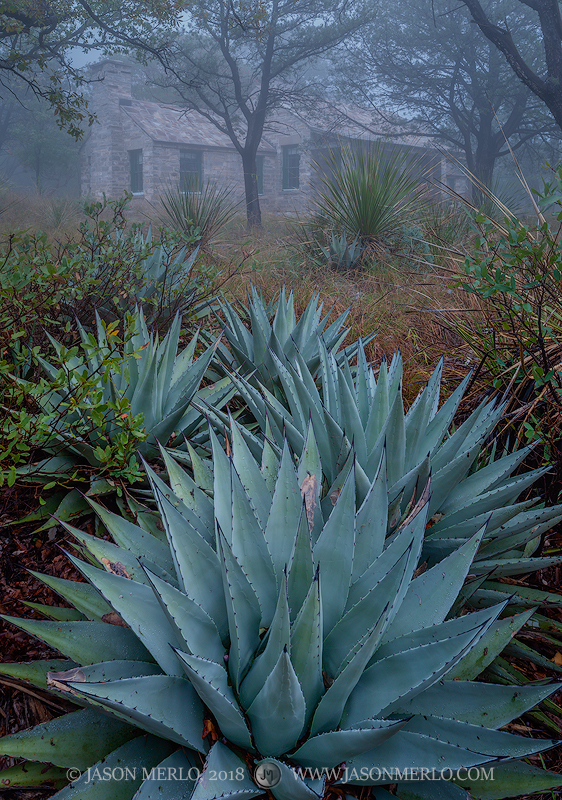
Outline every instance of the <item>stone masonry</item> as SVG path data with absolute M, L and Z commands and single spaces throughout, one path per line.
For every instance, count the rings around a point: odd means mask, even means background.
M 142 153 L 142 191 L 135 191 L 135 201 L 155 202 L 165 189 L 180 185 L 180 159 L 182 151 L 200 160 L 202 182 L 209 180 L 232 189 L 235 196 L 242 201 L 244 194 L 242 162 L 230 139 L 200 114 L 164 104 L 137 100 L 132 97 L 131 66 L 116 59 L 108 59 L 92 66 L 92 96 L 91 107 L 97 118 L 82 148 L 81 191 L 83 196 L 95 199 L 119 197 L 135 188 L 131 171 L 130 152 Z M 333 117 L 331 129 L 325 126 L 331 110 L 321 109 L 315 121 L 284 110 L 279 111 L 263 139 L 257 154 L 263 165 L 263 193 L 259 196 L 262 210 L 278 213 L 302 212 L 312 207 L 315 192 L 313 162 L 326 146 L 333 146 L 342 138 L 349 142 L 368 141 L 378 137 L 364 132 L 369 129 L 362 123 Z M 446 170 L 445 161 L 424 143 L 413 141 L 399 145 L 421 155 L 436 178 L 443 180 Z M 285 148 L 298 147 L 298 188 L 283 188 L 283 164 Z M 357 119 L 372 120 L 365 110 L 353 109 Z M 447 174 L 445 182 L 458 189 L 455 176 Z

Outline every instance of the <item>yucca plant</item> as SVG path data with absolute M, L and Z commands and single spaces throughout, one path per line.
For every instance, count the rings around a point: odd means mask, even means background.
M 200 239 L 201 246 L 205 247 L 215 238 L 222 228 L 233 220 L 239 210 L 240 202 L 234 199 L 234 189 L 221 186 L 214 182 L 209 180 L 204 183 L 194 182 L 188 183 L 184 186 L 171 186 L 164 189 L 160 201 L 163 211 L 162 222 L 189 236 L 197 235 Z
M 321 359 L 318 341 L 319 336 L 339 364 L 357 354 L 358 344 L 354 343 L 346 348 L 340 349 L 350 330 L 343 327 L 349 314 L 349 308 L 328 325 L 329 313 L 322 317 L 323 307 L 318 294 L 312 297 L 297 321 L 295 313 L 293 291 L 287 295 L 284 285 L 277 299 L 266 303 L 253 285 L 248 303 L 247 314 L 239 315 L 234 307 L 226 300 L 219 300 L 218 309 L 224 318 L 220 320 L 228 348 L 219 342 L 214 365 L 224 374 L 221 368 L 225 366 L 231 371 L 253 375 L 249 379 L 254 385 L 258 382 L 272 390 L 279 383 L 278 358 L 294 362 L 297 351 L 313 373 L 319 368 Z M 363 340 L 369 342 L 375 335 L 371 334 Z
M 419 214 L 424 205 L 424 191 L 420 184 L 424 178 L 424 168 L 421 160 L 403 148 L 382 140 L 372 143 L 367 143 L 357 148 L 344 144 L 323 154 L 323 159 L 315 164 L 316 176 L 319 183 L 316 200 L 317 208 L 315 219 L 327 229 L 344 231 L 351 238 L 357 237 L 363 245 L 375 244 L 409 220 Z
M 501 626 L 519 627 L 522 617 L 504 617 L 506 601 L 473 613 L 462 613 L 462 589 L 485 531 L 485 524 L 424 573 L 424 532 L 430 518 L 430 482 L 405 518 L 392 521 L 379 479 L 371 482 L 364 502 L 356 503 L 359 474 L 351 463 L 337 498 L 324 503 L 319 445 L 310 426 L 303 454 L 297 464 L 285 440 L 279 460 L 268 442 L 255 460 L 238 426 L 232 422 L 230 458 L 211 431 L 214 472 L 212 492 L 208 495 L 166 454 L 170 487 L 147 468 L 165 533 L 154 536 L 91 502 L 116 544 L 89 535 L 64 524 L 87 561 L 69 556 L 88 583 L 41 577 L 74 607 L 45 609 L 55 622 L 5 618 L 58 650 L 66 660 L 0 666 L 4 673 L 55 692 L 83 708 L 0 741 L 0 752 L 27 761 L 0 773 L 2 786 L 36 785 L 40 780 L 64 781 L 68 769 L 75 780 L 55 795 L 56 800 L 155 800 L 161 798 L 255 798 L 267 788 L 277 800 L 317 800 L 331 794 L 352 796 L 365 787 L 379 800 L 392 796 L 383 786 L 393 783 L 395 795 L 404 800 L 435 797 L 436 786 L 450 800 L 472 797 L 501 798 L 558 786 L 560 776 L 534 768 L 520 761 L 557 743 L 515 736 L 498 729 L 560 688 L 560 683 L 516 688 L 473 681 Z M 493 780 L 483 784 L 465 770 L 480 765 L 494 765 Z M 435 775 L 453 780 L 435 784 Z M 379 472 L 387 470 L 382 457 Z

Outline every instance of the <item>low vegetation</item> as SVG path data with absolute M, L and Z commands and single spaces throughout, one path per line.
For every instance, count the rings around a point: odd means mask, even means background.
M 316 219 L 239 237 L 229 197 L 208 200 L 220 212 L 207 227 L 187 211 L 189 192 L 168 197 L 172 227 L 127 223 L 127 199 L 90 204 L 53 230 L 5 234 L 0 287 L 1 490 L 15 536 L 66 538 L 65 574 L 34 561 L 34 576 L 63 600 L 37 604 L 23 596 L 33 615 L 5 607 L 6 642 L 17 627 L 39 640 L 39 661 L 17 657 L 0 664 L 0 679 L 55 705 L 31 730 L 7 729 L 0 741 L 0 784 L 17 794 L 45 784 L 58 800 L 147 800 L 171 796 L 153 768 L 184 769 L 183 796 L 198 800 L 270 794 L 277 800 L 320 800 L 346 796 L 422 800 L 434 796 L 436 781 L 405 781 L 405 768 L 422 767 L 448 777 L 438 788 L 450 799 L 498 800 L 558 788 L 562 769 L 555 753 L 562 715 L 558 676 L 562 671 L 562 598 L 555 580 L 562 554 L 557 526 L 562 519 L 557 453 L 549 437 L 560 392 L 560 255 L 557 231 L 543 217 L 535 227 L 508 214 L 504 222 L 452 208 L 413 201 L 411 176 L 400 182 L 392 172 L 380 176 L 379 215 L 344 217 L 351 205 L 336 207 L 337 184 L 325 185 L 324 207 Z M 91 782 L 91 770 L 136 765 L 131 781 Z M 537 200 L 545 212 L 562 201 L 562 172 Z M 356 153 L 340 166 L 351 193 Z M 372 183 L 357 180 L 358 198 L 372 197 Z M 471 772 L 476 767 L 494 768 L 494 781 Z M 278 782 L 264 787 L 264 768 L 276 771 Z M 547 503 L 537 487 L 551 481 Z

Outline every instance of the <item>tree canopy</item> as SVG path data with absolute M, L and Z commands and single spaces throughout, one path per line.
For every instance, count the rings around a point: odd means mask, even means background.
M 165 46 L 165 38 L 158 38 L 165 28 L 177 24 L 179 11 L 185 4 L 176 0 L 154 0 L 141 4 L 134 0 L 34 0 L 0 0 L 0 98 L 5 100 L 12 97 L 24 102 L 27 92 L 50 103 L 60 125 L 76 138 L 80 138 L 84 121 L 93 122 L 87 111 L 87 101 L 83 93 L 84 75 L 72 62 L 73 47 L 84 51 L 135 47 L 142 44 L 143 51 L 157 58 Z
M 558 126 L 562 130 L 562 19 L 559 0 L 516 0 L 518 5 L 533 10 L 535 35 L 542 40 L 542 58 L 539 65 L 529 61 L 517 32 L 513 31 L 505 16 L 501 2 L 493 0 L 485 9 L 478 0 L 461 0 L 468 9 L 474 21 L 484 36 L 502 53 L 511 69 L 524 85 L 547 106 Z
M 453 9 L 443 0 L 421 0 L 413 17 L 411 3 L 406 0 L 381 2 L 375 23 L 362 29 L 352 41 L 337 66 L 340 87 L 345 97 L 353 96 L 359 103 L 386 106 L 393 114 L 402 114 L 413 121 L 406 128 L 434 138 L 464 153 L 469 170 L 485 185 L 490 185 L 496 160 L 509 152 L 506 139 L 515 151 L 538 134 L 549 130 L 549 121 L 540 104 L 528 89 L 517 81 L 495 47 L 483 38 L 462 6 Z M 537 64 L 540 54 L 529 13 L 522 7 L 517 14 L 511 13 L 510 24 L 519 34 L 523 51 L 529 63 Z
M 311 60 L 325 53 L 358 29 L 373 12 L 363 0 L 273 0 L 269 2 L 237 0 L 192 0 L 184 31 L 174 37 L 167 50 L 168 79 L 164 83 L 172 89 L 184 107 L 195 109 L 229 137 L 242 159 L 248 222 L 250 226 L 260 224 L 261 218 L 257 185 L 256 154 L 264 132 L 275 110 L 289 105 L 310 90 L 306 69 Z

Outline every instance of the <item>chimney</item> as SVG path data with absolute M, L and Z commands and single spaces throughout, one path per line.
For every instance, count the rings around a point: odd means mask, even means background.
M 120 197 L 129 184 L 128 171 L 128 159 L 124 134 L 122 105 L 130 104 L 132 97 L 132 71 L 130 65 L 116 59 L 107 59 L 90 67 L 91 87 L 91 99 L 89 107 L 96 116 L 96 121 L 92 127 L 84 153 L 83 180 L 84 192 L 99 199 L 105 193 L 111 197 Z
M 99 116 L 108 114 L 112 117 L 117 113 L 120 101 L 130 101 L 132 97 L 132 70 L 130 65 L 115 59 L 107 59 L 90 67 L 92 83 L 92 99 L 91 104 L 92 110 Z

